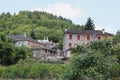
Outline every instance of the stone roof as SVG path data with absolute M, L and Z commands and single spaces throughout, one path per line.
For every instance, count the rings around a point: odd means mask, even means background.
M 101 30 L 67 30 L 69 31 L 65 31 L 64 34 L 90 34 L 103 35 L 107 35 L 112 36 L 113 34 L 105 32 L 104 34 Z
M 45 46 L 43 49 L 55 52 L 57 51 L 48 46 Z
M 11 38 L 13 42 L 20 41 L 28 41 L 36 43 L 40 43 L 39 42 L 27 36 L 21 35 L 13 35 L 9 37 Z
M 51 48 L 52 47 L 46 46 L 42 47 L 31 48 L 33 49 L 31 50 L 46 50 L 54 52 L 56 52 L 56 50 Z

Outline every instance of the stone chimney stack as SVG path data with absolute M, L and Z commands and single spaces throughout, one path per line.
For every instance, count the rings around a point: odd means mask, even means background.
M 49 41 L 48 37 L 47 36 L 46 40 Z
M 26 37 L 27 36 L 25 31 L 24 33 L 24 37 Z
M 65 27 L 64 31 L 66 32 L 67 30 Z
M 105 34 L 105 29 L 102 29 L 102 34 Z
M 44 39 L 45 41 L 45 37 L 44 35 Z

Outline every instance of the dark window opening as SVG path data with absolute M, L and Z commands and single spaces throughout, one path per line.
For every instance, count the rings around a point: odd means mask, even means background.
M 67 44 L 69 45 L 69 49 L 70 48 L 72 47 L 72 43 Z
M 90 36 L 87 36 L 87 40 L 89 41 L 90 40 Z
M 69 39 L 72 39 L 72 35 L 69 35 Z
M 77 40 L 80 40 L 80 35 L 77 35 Z
M 100 36 L 99 35 L 98 40 L 100 40 Z

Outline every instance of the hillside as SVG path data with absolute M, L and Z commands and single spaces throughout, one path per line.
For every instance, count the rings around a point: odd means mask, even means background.
M 50 40 L 55 41 L 53 42 L 57 42 L 61 40 L 62 39 L 62 35 L 65 28 L 68 29 L 77 28 L 81 28 L 80 25 L 75 25 L 71 20 L 64 18 L 60 16 L 55 16 L 55 15 L 44 12 L 36 11 L 30 12 L 32 11 L 21 11 L 17 14 L 13 14 L 12 16 L 9 12 L 7 13 L 2 13 L 0 16 L 0 31 L 5 33 L 7 35 L 23 34 L 25 31 L 27 34 L 27 35 L 32 37 L 36 39 L 43 39 L 44 36 L 48 36 Z

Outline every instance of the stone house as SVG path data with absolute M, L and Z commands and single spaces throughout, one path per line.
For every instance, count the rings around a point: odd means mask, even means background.
M 26 34 L 22 35 L 16 35 L 10 36 L 13 42 L 16 47 L 19 46 L 25 46 L 29 48 L 42 47 L 43 45 L 44 44 L 40 43 L 37 41 L 27 36 L 26 35 Z
M 101 30 L 73 30 L 65 31 L 63 37 L 63 48 L 64 56 L 69 57 L 70 57 L 70 51 L 71 53 L 70 49 L 73 48 L 77 47 L 79 45 L 83 45 L 87 44 L 92 41 L 96 41 L 103 40 L 112 36 L 114 35 L 111 34 L 104 31 L 106 30 L 103 29 Z
M 63 56 L 62 51 L 57 48 L 58 44 L 52 42 L 47 39 L 49 38 L 40 41 L 39 39 L 38 41 L 31 38 L 27 36 L 26 35 L 26 34 L 22 35 L 14 35 L 9 37 L 11 38 L 13 42 L 16 47 L 23 46 L 25 46 L 31 49 L 33 53 L 33 57 L 41 59 L 56 59 L 60 58 L 58 59 L 63 58 Z
M 63 57 L 63 52 L 62 51 L 58 49 L 54 49 L 47 46 L 46 47 L 40 48 L 33 48 L 32 50 L 34 54 L 33 57 L 35 57 L 41 59 L 53 60 L 62 59 Z
M 53 60 L 62 59 L 63 57 L 63 51 L 58 49 L 58 43 L 54 43 L 51 41 L 49 41 L 48 36 L 45 40 L 45 37 L 43 40 L 39 40 L 37 41 L 45 45 L 43 46 L 45 47 L 37 47 L 32 49 L 33 53 L 34 53 L 34 57 L 42 59 L 46 59 Z

